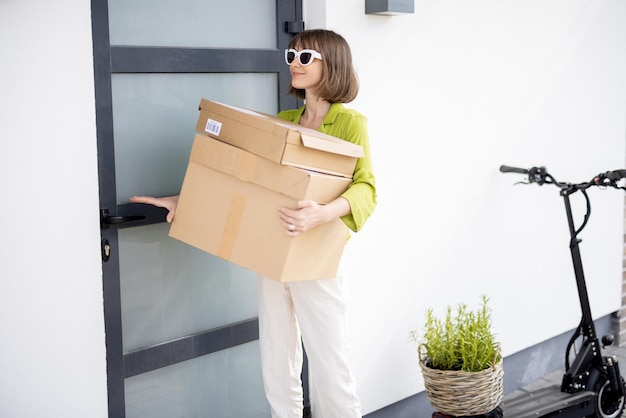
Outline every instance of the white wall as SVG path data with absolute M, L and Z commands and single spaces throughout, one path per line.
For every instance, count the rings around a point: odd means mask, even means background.
M 624 166 L 626 119 L 626 5 L 623 1 L 519 0 L 464 1 L 415 0 L 415 14 L 389 17 L 364 15 L 364 0 L 325 1 L 320 13 L 320 0 L 304 0 L 307 28 L 325 27 L 343 34 L 351 44 L 363 89 L 352 106 L 368 116 L 379 185 L 379 207 L 364 230 L 351 240 L 348 252 L 351 288 L 353 360 L 366 413 L 423 390 L 414 344 L 408 342 L 408 331 L 421 326 L 428 306 L 441 311 L 446 305 L 463 302 L 476 306 L 483 292 L 491 298 L 494 324 L 506 356 L 575 327 L 581 319 L 568 245 L 569 238 L 563 203 L 556 187 L 512 186 L 523 177 L 498 173 L 501 163 L 525 167 L 544 164 L 558 180 L 580 182 L 591 179 L 595 174 Z M 592 190 L 592 219 L 583 234 L 581 248 L 594 317 L 605 315 L 621 307 L 622 223 L 623 192 Z M 579 223 L 583 212 L 582 195 L 572 197 Z
M 9 418 L 74 417 L 107 417 L 104 330 L 102 304 L 102 279 L 99 256 L 98 195 L 90 7 L 89 1 L 1 0 L 0 5 L 0 192 L 2 199 L 0 219 L 0 416 Z
M 495 325 L 507 355 L 575 327 L 579 316 L 567 244 L 567 232 L 562 204 L 556 189 L 512 186 L 518 177 L 497 172 L 501 163 L 523 166 L 544 165 L 562 181 L 583 181 L 596 173 L 624 166 L 626 101 L 626 3 L 621 1 L 539 0 L 447 1 L 415 0 L 415 13 L 408 16 L 365 16 L 363 0 L 305 0 L 308 27 L 328 27 L 341 33 L 351 42 L 363 88 L 353 106 L 368 115 L 378 174 L 380 206 L 365 230 L 352 238 L 347 255 L 351 272 L 353 360 L 366 413 L 423 390 L 414 348 L 406 334 L 422 324 L 424 309 L 459 302 L 475 303 L 482 292 L 491 296 Z M 1 177 L 0 242 L 0 417 L 106 417 L 106 381 L 99 245 L 96 153 L 89 2 L 71 0 L 60 2 L 0 0 L 0 173 Z M 606 315 L 620 307 L 622 243 L 622 193 L 592 190 L 593 213 L 582 247 L 594 316 Z

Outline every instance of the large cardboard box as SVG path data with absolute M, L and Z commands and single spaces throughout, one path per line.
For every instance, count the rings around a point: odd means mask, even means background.
M 199 108 L 200 112 L 196 128 L 197 132 L 210 136 L 278 163 L 346 177 L 352 177 L 357 159 L 363 156 L 363 150 L 360 146 L 338 138 L 282 120 L 276 117 L 207 100 L 202 98 Z
M 284 282 L 334 277 L 349 233 L 347 227 L 339 219 L 314 228 L 296 237 L 288 237 L 276 211 L 281 206 L 294 207 L 297 200 L 310 199 L 322 204 L 332 201 L 347 189 L 351 179 L 301 169 L 276 163 L 204 135 L 196 135 L 181 192 L 175 218 L 170 229 L 170 236 L 205 251 L 278 281 Z

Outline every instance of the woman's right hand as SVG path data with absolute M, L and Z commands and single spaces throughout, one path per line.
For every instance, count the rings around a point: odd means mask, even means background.
M 130 198 L 130 202 L 136 203 L 151 204 L 151 205 L 164 208 L 168 210 L 168 213 L 166 217 L 166 222 L 171 223 L 174 218 L 177 206 L 179 195 L 174 196 L 161 197 L 139 196 L 134 196 Z

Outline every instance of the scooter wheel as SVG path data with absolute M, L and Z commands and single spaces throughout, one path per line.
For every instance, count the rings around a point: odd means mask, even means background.
M 609 380 L 600 385 L 596 399 L 595 406 L 596 418 L 617 418 L 622 416 L 625 406 L 625 395 L 617 396 L 611 389 Z M 623 377 L 620 376 L 622 387 L 625 387 L 625 382 Z

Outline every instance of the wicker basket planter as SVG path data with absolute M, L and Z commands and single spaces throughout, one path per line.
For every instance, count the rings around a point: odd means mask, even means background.
M 419 362 L 422 372 L 426 391 L 432 406 L 438 411 L 444 414 L 454 416 L 470 416 L 486 414 L 495 409 L 503 400 L 503 370 L 501 357 L 491 368 L 476 372 L 434 369 L 426 365 L 424 357 Z
M 499 344 L 492 331 L 491 317 L 487 296 L 482 295 L 482 305 L 476 310 L 471 310 L 464 304 L 458 304 L 455 310 L 449 306 L 445 314 L 441 317 L 436 316 L 432 308 L 427 310 L 425 323 L 421 334 L 416 330 L 410 333 L 411 339 L 418 344 L 419 363 L 424 380 L 424 385 L 431 404 L 439 413 L 455 417 L 471 417 L 485 415 L 498 408 L 503 398 L 503 361 Z

